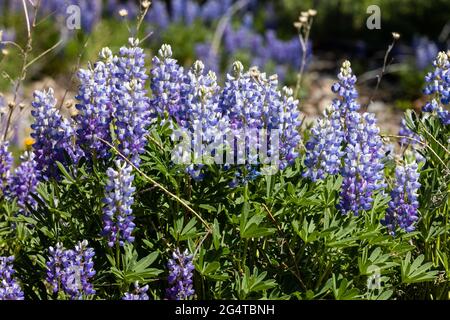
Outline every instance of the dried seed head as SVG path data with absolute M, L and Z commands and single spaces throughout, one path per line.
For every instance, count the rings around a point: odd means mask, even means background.
M 151 1 L 145 0 L 141 3 L 141 4 L 144 9 L 146 9 L 151 5 Z
M 303 24 L 302 23 L 297 21 L 298 22 L 294 22 L 294 24 L 293 24 L 295 28 L 300 29 L 302 28 Z
M 309 9 L 308 12 L 309 16 L 313 17 L 317 15 L 317 10 L 311 9 Z
M 128 11 L 125 9 L 120 9 L 122 10 L 118 10 L 120 11 L 118 12 L 121 17 L 125 17 L 128 16 Z

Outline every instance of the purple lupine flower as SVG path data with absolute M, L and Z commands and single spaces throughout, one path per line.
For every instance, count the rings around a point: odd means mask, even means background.
M 168 282 L 170 286 L 166 291 L 167 298 L 171 300 L 186 300 L 193 296 L 195 292 L 193 286 L 193 271 L 195 268 L 192 262 L 193 256 L 188 253 L 187 248 L 182 254 L 177 248 L 172 255 L 172 259 L 169 259 L 167 266 L 169 270 Z
M 439 52 L 436 59 L 434 60 L 433 64 L 435 68 L 433 71 L 428 73 L 425 77 L 426 85 L 424 90 L 424 94 L 431 96 L 431 100 L 427 102 L 423 108 L 423 112 L 436 112 L 443 125 L 450 125 L 450 112 L 447 107 L 450 103 L 450 63 L 448 55 L 444 52 Z
M 434 42 L 430 40 L 426 37 L 418 37 L 420 38 L 414 37 L 412 46 L 414 51 L 416 66 L 421 70 L 427 69 L 429 62 L 435 58 L 439 51 L 438 46 Z
M 31 103 L 33 108 L 31 112 L 35 120 L 31 127 L 33 131 L 31 135 L 35 141 L 33 147 L 37 164 L 37 168 L 42 174 L 44 179 L 59 176 L 59 170 L 55 162 L 58 161 L 64 164 L 68 164 L 69 162 L 76 163 L 82 155 L 81 150 L 76 147 L 74 139 L 75 131 L 71 126 L 71 122 L 67 119 L 63 118 L 56 107 L 53 89 L 46 91 L 34 91 L 34 101 Z M 66 153 L 69 158 L 67 160 Z
M 352 73 L 351 65 L 349 61 L 344 61 L 340 70 L 338 77 L 339 81 L 333 84 L 332 91 L 340 97 L 333 100 L 333 104 L 341 115 L 344 127 L 344 133 L 347 140 L 348 131 L 352 129 L 348 127 L 352 126 L 352 119 L 349 119 L 349 116 L 360 109 L 360 105 L 357 101 L 358 93 L 355 87 L 356 81 L 356 76 Z
M 384 178 L 384 166 L 381 160 L 384 156 L 382 139 L 381 138 L 374 114 L 368 113 L 362 115 L 352 110 L 347 116 L 347 128 L 348 132 L 345 150 L 344 164 L 341 170 L 341 174 L 344 178 L 341 190 L 341 197 L 340 202 L 337 207 L 343 214 L 352 213 L 357 216 L 362 210 L 367 211 L 372 208 L 373 198 L 375 192 L 385 187 Z
M 136 190 L 132 185 L 134 177 L 131 173 L 132 167 L 117 159 L 116 164 L 117 171 L 113 168 L 107 168 L 108 181 L 106 187 L 106 194 L 104 200 L 105 206 L 103 210 L 104 214 L 103 219 L 103 233 L 107 238 L 108 244 L 111 248 L 118 243 L 121 247 L 126 242 L 133 242 L 135 238 L 131 235 L 136 225 L 133 222 L 134 218 L 131 207 L 134 201 L 132 194 Z
M 282 91 L 282 98 L 279 125 L 279 129 L 281 133 L 280 142 L 280 169 L 284 169 L 288 165 L 293 165 L 295 159 L 299 156 L 298 151 L 298 145 L 301 139 L 299 128 L 301 126 L 300 113 L 298 110 L 298 100 L 295 100 L 293 96 L 293 90 L 286 87 L 284 87 Z
M 203 177 L 201 170 L 207 157 L 213 157 L 217 149 L 209 150 L 209 154 L 205 154 L 204 142 L 210 145 L 215 144 L 218 148 L 221 142 L 222 135 L 226 132 L 227 120 L 220 111 L 218 104 L 218 97 L 220 88 L 217 83 L 217 79 L 215 73 L 211 71 L 205 74 L 204 66 L 201 61 L 196 61 L 191 69 L 185 77 L 180 92 L 180 107 L 174 115 L 178 125 L 192 133 L 191 147 L 194 151 L 194 164 L 189 165 L 186 170 L 194 180 L 201 180 Z
M 9 151 L 8 149 L 9 145 L 8 141 L 3 141 L 1 142 L 0 143 L 0 191 L 3 195 L 4 194 L 6 190 L 7 184 L 11 171 L 11 170 L 13 163 L 13 159 L 12 155 Z
M 217 73 L 220 71 L 219 54 L 213 50 L 212 51 L 212 46 L 210 42 L 205 42 L 203 43 L 199 43 L 195 45 L 195 51 L 196 55 L 205 65 L 206 69 L 208 69 Z
M 233 75 L 227 75 L 227 80 L 219 101 L 219 107 L 222 113 L 227 116 L 229 123 L 229 128 L 234 137 L 246 142 L 245 148 L 236 147 L 236 140 L 234 157 L 238 162 L 244 159 L 244 163 L 254 165 L 267 164 L 267 161 L 276 162 L 279 168 L 284 169 L 287 165 L 292 164 L 298 156 L 296 150 L 300 137 L 298 129 L 301 123 L 299 113 L 297 109 L 298 101 L 293 98 L 292 91 L 285 89 L 281 92 L 278 88 L 278 80 L 276 76 L 266 77 L 265 73 L 261 73 L 255 68 L 251 68 L 249 72 L 243 73 L 243 65 L 237 61 L 233 66 Z M 259 150 L 260 157 L 258 162 L 258 154 L 250 149 Z M 257 175 L 252 174 L 255 178 Z
M 391 192 L 391 201 L 389 202 L 385 217 L 381 222 L 381 223 L 387 227 L 391 235 L 395 235 L 396 228 L 399 227 L 407 232 L 415 231 L 415 223 L 418 219 L 418 209 L 419 205 L 418 198 L 418 191 L 421 185 L 418 180 L 420 176 L 417 163 L 412 163 L 402 166 L 398 166 L 395 171 L 395 182 L 393 190 Z
M 21 163 L 14 171 L 14 173 L 9 175 L 8 180 L 8 187 L 5 191 L 6 198 L 11 201 L 16 199 L 20 214 L 27 215 L 29 211 L 27 205 L 34 209 L 37 207 L 37 203 L 32 195 L 35 194 L 38 183 L 39 172 L 37 168 L 37 163 L 34 159 L 34 153 L 26 152 L 21 158 Z
M 77 98 L 79 102 L 76 106 L 79 112 L 76 118 L 78 124 L 77 135 L 77 144 L 82 148 L 88 151 L 87 154 L 94 154 L 98 158 L 105 158 L 109 156 L 109 147 L 97 138 L 100 138 L 111 143 L 110 130 L 114 112 L 114 105 L 112 99 L 115 78 L 113 76 L 115 69 L 112 52 L 109 48 L 103 48 L 100 54 L 101 60 L 96 63 L 95 66 L 85 70 L 81 69 L 78 73 L 80 84 Z
M 123 300 L 149 300 L 149 297 L 147 293 L 149 287 L 150 286 L 146 285 L 142 287 L 139 286 L 138 282 L 135 282 L 134 285 L 134 290 L 131 292 L 127 292 L 122 299 Z
M 166 5 L 163 1 L 158 1 L 156 0 L 151 2 L 151 7 L 145 18 L 147 22 L 153 25 L 155 25 L 162 29 L 166 29 L 170 23 L 170 20 Z
M 342 144 L 344 137 L 343 127 L 340 116 L 340 112 L 338 111 L 336 106 L 332 104 L 324 112 L 324 117 L 318 120 L 311 130 L 311 136 L 305 146 L 307 151 L 304 163 L 307 168 L 303 175 L 304 177 L 308 177 L 313 181 L 324 179 L 326 174 L 334 175 L 339 173 L 341 168 L 341 160 L 344 155 Z
M 139 40 L 131 38 L 129 40 L 130 47 L 121 47 L 119 57 L 115 57 L 115 62 L 117 69 L 115 76 L 117 79 L 114 98 L 115 108 L 115 132 L 119 143 L 118 148 L 121 153 L 129 158 L 135 165 L 139 165 L 140 161 L 140 154 L 143 153 L 146 141 L 147 128 L 150 123 L 150 114 L 149 101 L 146 95 L 147 93 L 145 86 L 147 77 L 144 58 L 146 58 L 142 48 L 138 47 Z
M 52 288 L 53 293 L 57 293 L 61 288 L 61 283 L 62 273 L 64 272 L 62 259 L 65 253 L 64 247 L 61 243 L 57 243 L 55 247 L 49 247 L 49 258 L 46 263 L 47 269 L 47 275 L 46 280 Z
M 175 115 L 180 107 L 180 95 L 181 85 L 184 77 L 183 68 L 179 66 L 176 60 L 172 58 L 172 51 L 170 45 L 164 44 L 158 52 L 158 56 L 155 56 L 152 61 L 152 66 L 151 73 L 152 77 L 151 86 L 152 96 L 150 103 L 153 114 L 154 117 L 159 115 L 161 116 L 166 112 L 170 115 Z
M 0 257 L 0 300 L 24 300 L 24 294 L 19 284 L 14 277 L 15 269 L 14 271 L 13 264 L 14 259 L 13 255 L 8 257 Z
M 61 244 L 57 244 L 55 248 L 49 247 L 50 258 L 47 262 L 47 277 L 46 279 L 51 286 L 54 293 L 61 291 L 68 295 L 73 300 L 81 300 L 85 296 L 95 294 L 91 280 L 96 273 L 94 269 L 94 264 L 92 259 L 95 254 L 94 250 L 88 246 L 88 243 L 85 239 L 76 245 L 74 249 L 65 250 Z

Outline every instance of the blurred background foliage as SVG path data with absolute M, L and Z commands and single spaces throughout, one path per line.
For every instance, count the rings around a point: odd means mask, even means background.
M 411 100 L 420 99 L 424 75 L 438 51 L 448 49 L 450 26 L 450 2 L 443 0 L 430 1 L 412 0 L 365 0 L 361 1 L 343 0 L 252 0 L 244 1 L 224 0 L 153 0 L 139 35 L 141 39 L 151 34 L 143 43 L 151 57 L 163 43 L 168 43 L 177 48 L 174 56 L 184 65 L 191 65 L 194 60 L 202 59 L 208 67 L 222 75 L 229 70 L 231 63 L 236 59 L 242 60 L 245 66 L 257 65 L 269 73 L 277 73 L 283 83 L 294 86 L 301 54 L 296 28 L 292 25 L 302 11 L 312 8 L 316 10 L 308 50 L 307 72 L 316 71 L 329 75 L 335 74 L 339 64 L 345 59 L 350 59 L 357 75 L 381 68 L 387 47 L 392 41 L 391 32 L 399 32 L 402 36 L 392 51 L 389 61 L 394 67 L 385 75 L 380 90 L 380 99 L 390 100 L 400 109 L 411 107 Z M 139 0 L 95 0 L 87 3 L 101 3 L 97 7 L 99 19 L 90 22 L 89 28 L 84 27 L 80 30 L 67 31 L 54 11 L 40 11 L 34 33 L 32 59 L 62 40 L 61 44 L 33 64 L 27 74 L 27 81 L 37 81 L 50 77 L 72 90 L 77 87 L 72 75 L 78 64 L 84 66 L 95 58 L 101 47 L 108 46 L 114 50 L 124 43 L 129 35 L 139 8 Z M 21 1 L 11 0 L 0 0 L 0 30 L 4 31 L 4 40 L 9 36 L 23 47 L 26 43 L 26 28 Z M 0 59 L 0 92 L 8 92 L 21 70 L 21 57 L 14 47 L 4 46 Z M 245 4 L 231 16 L 221 40 L 217 56 L 211 57 L 211 46 L 222 18 L 230 12 L 232 6 L 241 2 Z M 378 5 L 381 10 L 381 29 L 370 30 L 366 27 L 367 9 L 371 5 Z M 61 2 L 77 3 L 85 0 L 41 0 L 42 3 Z M 374 88 L 377 77 L 371 76 L 363 84 Z M 120 17 L 118 13 L 121 9 L 127 9 L 127 17 Z

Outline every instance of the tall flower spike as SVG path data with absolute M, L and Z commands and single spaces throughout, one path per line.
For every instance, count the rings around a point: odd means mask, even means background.
M 131 173 L 133 168 L 120 160 L 116 160 L 116 170 L 109 167 L 107 171 L 108 179 L 106 187 L 106 194 L 104 200 L 105 206 L 103 210 L 103 233 L 107 238 L 108 244 L 111 248 L 118 242 L 122 247 L 125 242 L 133 242 L 135 238 L 131 235 L 136 225 L 133 222 L 134 218 L 131 207 L 134 201 L 132 194 L 136 190 L 132 185 L 134 177 Z
M 61 283 L 62 273 L 64 272 L 63 267 L 63 259 L 68 257 L 64 257 L 65 251 L 61 243 L 57 243 L 55 247 L 49 247 L 49 258 L 46 263 L 47 269 L 47 275 L 46 279 L 47 283 L 51 286 L 53 293 L 57 293 L 61 288 Z
M 37 207 L 37 203 L 32 195 L 36 194 L 36 190 L 38 183 L 39 172 L 37 168 L 37 164 L 34 158 L 34 153 L 27 152 L 21 157 L 22 163 L 14 170 L 14 174 L 9 175 L 8 182 L 8 187 L 6 191 L 6 198 L 10 200 L 16 199 L 19 207 L 19 214 L 28 215 L 28 210 L 27 205 L 34 209 Z
M 395 235 L 396 228 L 399 227 L 407 232 L 415 231 L 415 223 L 418 219 L 418 209 L 419 205 L 418 198 L 418 191 L 420 187 L 419 179 L 420 175 L 418 171 L 418 167 L 417 163 L 406 164 L 406 165 L 397 167 L 395 173 L 395 182 L 393 190 L 391 192 L 391 200 L 388 205 L 385 218 L 380 222 L 387 227 L 391 235 Z
M 132 292 L 126 293 L 122 299 L 123 300 L 149 300 L 149 297 L 147 293 L 149 286 L 147 285 L 140 287 L 137 281 L 134 284 L 134 289 Z
M 177 119 L 178 111 L 180 107 L 180 91 L 184 75 L 183 68 L 179 66 L 176 60 L 172 58 L 172 50 L 170 45 L 163 44 L 157 55 L 152 60 L 152 66 L 151 73 L 152 77 L 151 86 L 152 96 L 150 103 L 153 117 L 159 116 L 163 116 L 165 112 Z
M 24 294 L 19 284 L 13 276 L 15 272 L 13 266 L 14 256 L 10 256 L 8 257 L 0 257 L 0 300 L 24 300 Z
M 427 84 L 424 90 L 424 94 L 431 96 L 431 100 L 424 105 L 423 109 L 424 112 L 436 112 L 441 122 L 445 125 L 450 125 L 450 111 L 448 110 L 450 102 L 450 63 L 448 55 L 444 52 L 439 52 L 437 57 L 433 64 L 435 68 L 432 72 L 430 72 L 424 77 Z
M 202 169 L 204 163 L 210 160 L 208 156 L 213 157 L 217 147 L 215 150 L 206 150 L 204 143 L 217 146 L 221 144 L 221 138 L 226 132 L 226 128 L 228 124 L 227 117 L 222 115 L 218 106 L 218 98 L 220 88 L 217 83 L 217 79 L 215 73 L 211 71 L 205 74 L 204 64 L 200 61 L 196 61 L 191 69 L 185 77 L 181 89 L 180 107 L 175 115 L 178 125 L 185 129 L 192 134 L 191 148 L 194 150 L 194 164 L 188 166 L 186 170 L 194 180 L 200 180 L 203 178 Z M 205 154 L 210 151 L 210 154 Z
M 304 163 L 307 168 L 303 175 L 304 177 L 308 177 L 313 181 L 319 180 L 324 178 L 326 174 L 334 175 L 340 172 L 341 164 L 341 160 L 344 154 L 342 147 L 344 136 L 343 128 L 339 112 L 334 104 L 332 104 L 324 112 L 324 117 L 318 120 L 311 130 L 311 136 L 305 146 L 307 151 Z
M 173 300 L 186 300 L 193 296 L 195 292 L 193 288 L 193 281 L 192 281 L 194 266 L 192 263 L 193 256 L 189 254 L 186 249 L 183 254 L 177 248 L 172 255 L 172 259 L 169 259 L 167 266 L 169 269 L 169 273 L 168 280 L 170 287 L 166 290 L 167 298 Z
M 0 142 L 0 194 L 4 194 L 8 185 L 8 181 L 13 163 L 13 159 L 12 154 L 8 151 L 9 144 L 7 141 L 4 141 Z
M 76 119 L 78 123 L 77 136 L 77 144 L 81 147 L 88 151 L 87 154 L 94 153 L 97 158 L 104 158 L 108 156 L 109 146 L 97 138 L 111 142 L 110 133 L 110 129 L 115 107 L 112 100 L 112 96 L 115 78 L 113 76 L 115 68 L 112 52 L 109 48 L 103 48 L 100 54 L 100 59 L 92 69 L 91 65 L 88 69 L 82 69 L 78 72 L 78 76 L 80 83 L 77 98 L 79 102 L 76 106 L 78 110 L 78 114 Z
M 63 118 L 56 107 L 56 102 L 52 88 L 47 91 L 34 91 L 34 101 L 31 103 L 33 108 L 31 112 L 35 120 L 34 124 L 31 125 L 33 131 L 31 135 L 35 141 L 33 146 L 36 157 L 37 167 L 42 173 L 44 179 L 59 176 L 59 170 L 56 164 L 56 160 L 66 165 L 68 162 L 65 155 L 66 152 L 72 163 L 76 163 L 82 155 L 80 150 L 76 147 L 73 139 L 75 135 L 74 131 L 69 120 Z
M 115 89 L 115 102 L 116 108 L 115 121 L 115 131 L 118 141 L 118 149 L 136 165 L 140 164 L 140 154 L 143 153 L 146 141 L 147 128 L 150 123 L 150 112 L 149 101 L 146 95 L 145 83 L 147 78 L 144 59 L 145 55 L 142 48 L 138 47 L 139 43 L 137 39 L 129 38 L 130 47 L 121 47 L 119 57 L 114 58 L 117 69 L 115 76 L 118 80 Z
M 385 187 L 383 170 L 384 166 L 381 160 L 384 156 L 383 149 L 383 145 L 376 122 L 374 114 L 366 113 L 362 115 L 354 111 L 347 114 L 348 134 L 348 138 L 347 145 L 345 149 L 344 165 L 340 173 L 344 178 L 341 190 L 341 198 L 338 207 L 343 214 L 352 213 L 357 216 L 362 210 L 366 211 L 372 208 L 374 192 Z

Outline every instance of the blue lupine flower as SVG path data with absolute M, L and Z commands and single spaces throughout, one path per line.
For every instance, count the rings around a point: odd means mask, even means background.
M 134 290 L 131 292 L 125 293 L 124 298 L 123 296 L 122 300 L 149 300 L 149 297 L 147 293 L 149 287 L 150 286 L 146 285 L 142 287 L 139 286 L 138 282 L 135 282 L 134 285 Z
M 0 257 L 0 300 L 24 300 L 24 294 L 19 284 L 14 277 L 15 269 L 14 271 L 13 264 L 14 259 L 13 255 L 8 257 Z
M 9 175 L 8 180 L 8 186 L 5 191 L 5 195 L 8 200 L 12 200 L 16 199 L 20 214 L 27 215 L 29 211 L 27 205 L 34 209 L 37 207 L 37 203 L 33 196 L 36 192 L 38 181 L 40 174 L 37 168 L 37 163 L 34 159 L 34 154 L 27 152 L 21 157 L 22 162 L 14 171 L 14 173 Z
M 56 160 L 63 164 L 76 163 L 82 155 L 82 151 L 76 146 L 74 141 L 75 133 L 70 121 L 62 117 L 56 106 L 56 102 L 52 88 L 47 91 L 34 91 L 34 101 L 31 103 L 33 108 L 31 112 L 35 120 L 31 127 L 33 131 L 31 135 L 35 141 L 33 147 L 37 164 L 37 169 L 42 172 L 43 178 L 46 179 L 59 176 L 59 170 L 56 164 Z
M 115 70 L 112 52 L 107 48 L 103 48 L 100 55 L 102 60 L 97 62 L 92 69 L 91 65 L 87 70 L 82 69 L 77 73 L 80 80 L 80 85 L 77 97 L 79 102 L 76 106 L 79 112 L 76 118 L 78 124 L 77 135 L 77 144 L 82 148 L 89 152 L 86 154 L 95 154 L 95 158 L 105 158 L 109 156 L 109 147 L 97 138 L 100 138 L 111 143 L 110 128 L 115 110 L 115 106 L 113 102 L 113 91 L 115 78 L 113 77 Z
M 167 298 L 173 300 L 186 300 L 193 296 L 195 292 L 193 288 L 193 279 L 192 281 L 194 266 L 192 263 L 193 256 L 189 254 L 186 249 L 183 254 L 177 248 L 172 255 L 172 259 L 169 259 L 167 266 L 169 270 L 168 280 L 170 287 L 166 290 Z
M 63 266 L 63 257 L 65 253 L 64 247 L 61 243 L 57 243 L 55 247 L 49 247 L 49 257 L 46 263 L 47 269 L 47 275 L 46 280 L 52 288 L 53 293 L 57 293 L 62 287 L 61 281 L 62 275 L 64 271 Z
M 343 126 L 341 121 L 340 114 L 335 105 L 331 105 L 324 111 L 324 117 L 318 120 L 311 130 L 311 136 L 305 146 L 307 151 L 304 163 L 307 168 L 303 175 L 304 177 L 308 177 L 313 181 L 324 179 L 326 174 L 334 175 L 339 173 L 341 168 L 341 160 L 344 155 L 342 144 L 344 137 Z
M 96 273 L 94 269 L 94 264 L 92 259 L 95 254 L 94 250 L 88 246 L 88 242 L 85 239 L 76 245 L 74 250 L 71 249 L 67 250 L 63 248 L 62 244 L 58 243 L 55 248 L 51 247 L 49 249 L 50 256 L 47 262 L 47 281 L 52 287 L 54 293 L 61 291 L 66 294 L 72 299 L 81 300 L 85 296 L 95 294 L 91 280 Z
M 155 0 L 153 1 L 152 1 L 150 9 L 147 14 L 145 18 L 148 23 L 158 26 L 161 29 L 165 29 L 169 26 L 170 22 L 170 18 L 167 10 L 165 2 Z
M 345 61 L 338 76 L 339 82 L 333 85 L 332 90 L 339 95 L 341 99 L 335 99 L 332 104 L 327 110 L 324 117 L 311 131 L 312 135 L 306 146 L 307 152 L 305 160 L 306 169 L 304 176 L 309 177 L 313 180 L 323 179 L 327 173 L 333 175 L 339 173 L 344 177 L 341 189 L 340 202 L 337 207 L 344 214 L 351 212 L 357 216 L 362 210 L 371 210 L 374 193 L 384 187 L 384 166 L 381 160 L 384 156 L 382 141 L 374 114 L 368 113 L 361 115 L 356 111 L 361 107 L 356 100 L 358 94 L 355 88 L 356 78 L 352 73 L 350 62 Z
M 414 37 L 412 46 L 414 50 L 415 59 L 416 61 L 416 66 L 421 70 L 425 70 L 428 66 L 430 61 L 434 59 L 438 53 L 439 50 L 437 44 L 431 41 L 426 37 Z
M 343 214 L 352 213 L 357 216 L 361 211 L 369 211 L 372 207 L 374 192 L 385 187 L 384 178 L 384 166 L 381 160 L 384 156 L 383 145 L 376 122 L 375 116 L 369 112 L 362 115 L 354 111 L 347 114 L 348 136 L 347 146 L 345 148 L 344 164 L 342 168 L 341 173 L 344 179 L 341 189 L 341 197 L 340 202 L 337 207 Z
M 179 66 L 176 60 L 171 58 L 172 56 L 172 51 L 170 45 L 164 44 L 158 52 L 158 56 L 153 57 L 152 63 L 151 76 L 152 76 L 151 85 L 152 96 L 150 103 L 153 114 L 153 116 L 162 115 L 166 112 L 170 115 L 175 117 L 180 107 L 180 91 L 184 75 L 183 68 Z
M 419 182 L 420 175 L 418 171 L 418 166 L 416 162 L 402 166 L 398 166 L 395 171 L 395 182 L 393 190 L 391 192 L 391 197 L 385 217 L 381 222 L 384 225 L 388 228 L 391 235 L 395 235 L 396 228 L 399 227 L 407 232 L 415 231 L 415 223 L 418 219 L 418 209 L 419 205 L 417 193 L 421 185 Z
M 115 76 L 117 80 L 114 96 L 115 110 L 115 133 L 119 142 L 118 148 L 121 153 L 129 158 L 137 166 L 140 162 L 140 154 L 143 153 L 146 141 L 147 129 L 150 123 L 150 114 L 149 101 L 146 95 L 147 91 L 145 85 L 147 77 L 144 58 L 146 58 L 142 48 L 138 47 L 140 40 L 130 38 L 129 43 L 130 47 L 121 47 L 119 57 L 114 58 L 117 69 Z
M 435 69 L 426 75 L 425 80 L 427 84 L 424 90 L 424 94 L 431 96 L 431 100 L 427 102 L 423 108 L 423 112 L 436 112 L 443 125 L 450 125 L 450 112 L 447 107 L 450 103 L 450 62 L 448 56 L 445 52 L 439 52 L 433 63 Z
M 134 218 L 131 207 L 134 201 L 132 194 L 136 190 L 132 185 L 134 177 L 131 173 L 132 167 L 118 159 L 115 163 L 117 169 L 111 168 L 107 170 L 108 179 L 106 187 L 106 194 L 104 200 L 105 206 L 103 210 L 104 214 L 103 219 L 103 233 L 107 238 L 108 244 L 111 248 L 118 243 L 121 247 L 126 242 L 133 242 L 135 237 L 131 236 L 135 226 L 133 222 Z
M 3 195 L 4 194 L 10 174 L 13 163 L 13 159 L 12 154 L 8 151 L 9 144 L 7 141 L 3 141 L 1 142 L 0 143 L 0 191 Z

